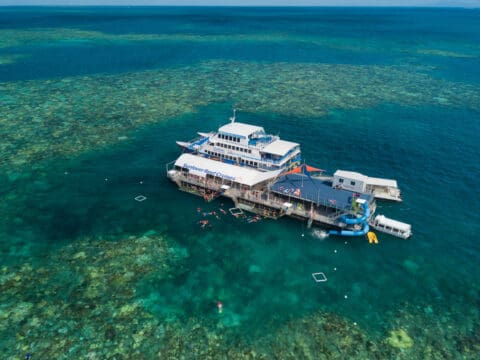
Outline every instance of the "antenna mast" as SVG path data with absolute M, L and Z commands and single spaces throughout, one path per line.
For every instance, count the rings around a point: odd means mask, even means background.
M 236 119 L 236 110 L 234 107 L 233 112 L 233 116 L 231 117 L 230 118 L 231 123 L 234 123 Z

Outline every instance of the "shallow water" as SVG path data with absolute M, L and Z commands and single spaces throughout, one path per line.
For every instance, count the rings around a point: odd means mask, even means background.
M 477 274 L 480 260 L 478 194 L 475 190 L 480 148 L 476 135 L 480 133 L 479 14 L 476 10 L 321 9 L 181 9 L 25 8 L 1 12 L 0 56 L 17 56 L 0 66 L 2 112 L 0 130 L 4 139 L 1 149 L 0 290 L 1 349 L 10 358 L 20 358 L 28 352 L 41 357 L 107 358 L 194 355 L 201 357 L 279 356 L 286 359 L 317 354 L 341 358 L 357 348 L 356 357 L 475 358 L 478 353 L 480 288 Z M 232 205 L 225 199 L 206 204 L 199 198 L 179 191 L 165 178 L 165 164 L 179 156 L 174 140 L 191 139 L 197 131 L 212 131 L 227 120 L 233 106 L 239 107 L 238 121 L 261 125 L 285 139 L 300 142 L 305 160 L 332 173 L 338 168 L 397 179 L 403 193 L 404 203 L 379 202 L 377 212 L 412 224 L 414 235 L 408 242 L 378 233 L 380 243 L 372 247 L 365 238 L 319 238 L 317 231 L 295 220 L 263 221 L 251 224 L 220 213 Z M 197 221 L 208 211 L 217 211 L 210 230 L 199 229 Z M 414 342 L 395 344 L 391 331 L 403 329 Z M 329 281 L 317 284 L 311 277 L 313 272 L 324 272 Z M 223 303 L 223 314 L 218 315 L 217 300 Z M 138 194 L 147 197 L 142 203 L 134 200 Z M 312 328 L 324 332 L 312 338 Z

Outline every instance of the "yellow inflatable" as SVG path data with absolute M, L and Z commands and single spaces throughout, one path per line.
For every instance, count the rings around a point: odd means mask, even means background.
M 378 239 L 375 233 L 371 231 L 370 230 L 367 234 L 367 237 L 370 244 L 374 243 L 377 244 L 378 244 Z

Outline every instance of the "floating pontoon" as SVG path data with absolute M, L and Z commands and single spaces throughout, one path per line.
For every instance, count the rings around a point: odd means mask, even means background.
M 400 193 L 395 180 L 373 178 L 357 173 L 339 170 L 332 177 L 323 176 L 323 170 L 304 164 L 300 166 L 301 153 L 299 144 L 283 140 L 276 136 L 267 134 L 262 127 L 235 122 L 235 113 L 230 123 L 220 127 L 217 132 L 199 133 L 200 137 L 189 142 L 177 142 L 185 153 L 167 165 L 167 175 L 180 189 L 203 197 L 208 202 L 219 196 L 231 199 L 236 207 L 228 210 L 235 216 L 244 216 L 243 211 L 255 213 L 264 217 L 275 219 L 285 216 L 293 217 L 307 222 L 308 226 L 319 225 L 329 230 L 329 234 L 343 236 L 363 236 L 368 233 L 370 224 L 380 231 L 404 238 L 411 236 L 410 225 L 382 217 L 371 219 L 376 209 L 375 197 L 400 201 Z

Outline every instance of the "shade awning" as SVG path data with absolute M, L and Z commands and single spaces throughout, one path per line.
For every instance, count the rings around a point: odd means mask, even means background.
M 233 165 L 191 154 L 184 153 L 175 162 L 175 166 L 187 169 L 190 173 L 200 177 L 205 177 L 208 175 L 235 182 L 243 185 L 252 186 L 257 184 L 274 178 L 280 174 L 282 170 L 268 171 L 259 171 L 249 167 Z

